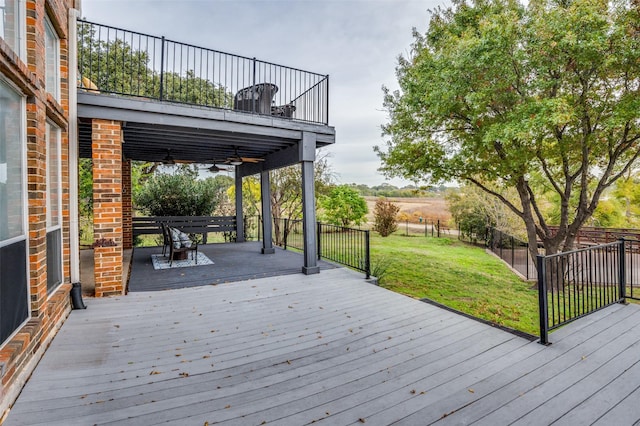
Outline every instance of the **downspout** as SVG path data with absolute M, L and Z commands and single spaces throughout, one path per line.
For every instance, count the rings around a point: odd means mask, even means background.
M 80 16 L 80 10 L 71 8 L 69 10 L 68 27 L 68 78 L 69 108 L 68 129 L 69 157 L 68 161 L 69 175 L 69 195 L 70 234 L 69 238 L 70 242 L 70 277 L 71 283 L 80 283 L 79 228 L 78 191 L 78 127 L 77 102 L 77 20 Z M 75 7 L 81 8 L 80 0 L 76 0 Z

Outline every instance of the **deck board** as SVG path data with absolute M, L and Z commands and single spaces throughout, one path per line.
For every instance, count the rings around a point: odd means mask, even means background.
M 301 425 L 313 422 L 327 425 L 368 424 L 518 424 L 580 423 L 631 424 L 640 418 L 640 364 L 637 355 L 640 344 L 640 306 L 616 305 L 577 321 L 551 334 L 552 345 L 547 347 L 443 309 L 367 284 L 362 275 L 338 267 L 310 276 L 295 274 L 176 290 L 131 293 L 121 297 L 87 300 L 88 310 L 73 311 L 48 350 L 7 418 L 6 425 L 168 424 Z

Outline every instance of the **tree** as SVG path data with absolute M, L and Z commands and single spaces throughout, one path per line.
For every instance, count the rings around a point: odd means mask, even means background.
M 512 0 L 455 0 L 452 8 L 435 10 L 425 36 L 416 33 L 410 57 L 400 58 L 397 73 L 400 90 L 392 93 L 385 89 L 385 106 L 391 118 L 382 131 L 391 138 L 384 149 L 376 146 L 386 175 L 440 182 L 455 180 L 470 182 L 507 205 L 525 225 L 531 255 L 537 255 L 537 239 L 542 242 L 547 254 L 572 249 L 579 229 L 593 214 L 603 192 L 628 171 L 640 155 L 639 143 L 640 105 L 640 10 L 626 1 L 582 0 L 531 0 L 524 6 Z M 558 232 L 551 231 L 540 205 L 540 191 L 553 191 L 559 199 Z M 509 200 L 497 188 L 514 188 L 518 197 L 518 204 Z
M 197 172 L 193 172 L 190 167 L 181 167 L 174 174 L 162 173 L 156 174 L 145 183 L 135 201 L 136 206 L 149 216 L 207 216 L 212 214 L 220 199 L 220 193 L 225 191 L 225 182 L 212 178 L 201 180 L 197 179 Z
M 383 198 L 377 198 L 374 210 L 374 223 L 373 230 L 379 233 L 383 238 L 390 235 L 397 230 L 397 215 L 400 209 L 397 205 Z
M 270 171 L 269 177 L 271 190 L 270 195 L 271 211 L 273 218 L 281 218 L 300 219 L 302 215 L 302 180 L 300 164 L 290 166 Z M 327 194 L 332 186 L 333 173 L 329 164 L 327 155 L 318 155 L 314 165 L 314 182 L 316 199 Z M 260 183 L 257 177 L 252 176 L 243 178 L 243 202 L 246 216 L 258 214 L 260 210 Z M 229 194 L 233 199 L 236 189 L 231 188 Z M 277 236 L 280 229 L 276 229 Z
M 328 195 L 320 200 L 320 204 L 324 211 L 324 216 L 329 223 L 343 226 L 347 226 L 352 223 L 358 225 L 363 222 L 368 210 L 365 200 L 358 193 L 358 192 L 347 185 L 341 185 L 333 188 Z
M 444 195 L 448 208 L 455 222 L 459 225 L 462 232 L 470 237 L 474 235 L 484 235 L 487 227 L 493 227 L 507 234 L 521 238 L 526 238 L 522 221 L 506 205 L 496 198 L 488 196 L 486 192 L 474 185 L 466 184 L 459 188 L 450 190 Z M 518 203 L 516 191 L 510 188 L 502 191 L 502 195 L 514 203 Z
M 623 205 L 623 212 L 626 222 L 625 227 L 636 227 L 640 226 L 640 173 L 636 172 L 634 173 L 629 173 L 625 176 L 616 182 L 616 184 L 612 192 L 613 197 L 620 203 Z

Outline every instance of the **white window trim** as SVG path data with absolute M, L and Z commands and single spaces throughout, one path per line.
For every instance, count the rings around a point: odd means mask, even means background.
M 50 18 L 46 16 L 44 21 L 45 29 L 45 38 L 47 30 L 51 32 L 54 36 L 55 66 L 54 65 L 55 78 L 53 79 L 55 87 L 53 88 L 46 87 L 47 92 L 51 94 L 55 100 L 59 102 L 61 97 L 60 70 L 60 39 L 56 30 L 52 23 Z M 45 87 L 48 76 L 47 74 L 49 66 L 47 61 L 46 42 L 45 42 Z M 54 88 L 54 91 L 49 90 Z
M 28 253 L 29 244 L 28 237 L 28 188 L 27 165 L 26 132 L 26 96 L 10 81 L 0 74 L 0 81 L 18 94 L 21 98 L 20 105 L 20 119 L 21 123 L 20 127 L 21 163 L 22 177 L 21 175 L 22 185 L 22 227 L 22 234 L 5 240 L 0 240 L 0 248 L 23 240 L 27 240 L 27 259 L 29 258 Z
M 51 226 L 47 223 L 47 232 L 61 228 L 62 220 L 62 172 L 61 149 L 61 129 L 57 126 L 48 120 L 46 121 L 46 139 L 47 149 L 48 151 L 51 145 L 50 136 L 52 128 L 57 129 L 56 136 L 57 139 L 56 144 L 56 157 L 58 162 L 56 187 L 58 188 L 58 215 L 58 224 Z M 47 192 L 46 203 L 46 208 L 49 212 L 51 208 L 51 199 L 49 190 L 51 186 L 50 176 L 49 172 L 50 168 L 50 157 L 47 153 L 46 158 L 46 166 L 47 170 L 46 179 Z
M 51 184 L 49 171 L 50 169 L 50 161 L 49 150 L 51 145 L 50 140 L 51 128 L 57 129 L 56 136 L 57 140 L 56 147 L 56 156 L 58 163 L 57 171 L 58 171 L 56 178 L 58 191 L 57 196 L 58 200 L 58 224 L 52 226 L 46 225 L 46 234 L 60 229 L 60 264 L 61 278 L 60 282 L 56 287 L 49 290 L 48 298 L 50 298 L 64 282 L 64 239 L 62 233 L 62 170 L 61 147 L 61 130 L 58 126 L 47 120 L 46 125 L 46 144 L 47 148 L 46 163 L 46 185 L 47 189 L 46 194 L 46 210 L 48 213 L 51 209 L 51 201 L 50 192 Z M 47 213 L 47 219 L 49 217 Z
M 26 62 L 26 0 L 15 0 L 16 4 L 17 18 L 18 25 L 17 38 L 17 49 L 13 52 L 24 62 Z
M 31 294 L 29 282 L 30 272 L 29 251 L 30 242 L 27 237 L 28 233 L 28 193 L 27 160 L 26 127 L 27 123 L 26 118 L 26 96 L 11 82 L 6 79 L 0 73 L 0 80 L 21 96 L 21 114 L 20 137 L 21 147 L 22 177 L 23 223 L 23 234 L 0 242 L 0 247 L 22 241 L 26 239 L 25 248 L 26 270 L 25 270 L 27 281 L 27 294 L 28 312 L 27 317 L 5 341 L 0 343 L 0 350 L 16 336 L 28 322 L 32 317 Z
M 26 0 L 18 0 L 19 26 L 19 40 L 18 47 L 19 51 L 15 53 L 17 53 L 19 58 L 25 63 L 27 59 L 26 54 Z

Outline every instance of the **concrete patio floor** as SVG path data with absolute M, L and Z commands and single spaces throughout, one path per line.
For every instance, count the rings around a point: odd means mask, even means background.
M 5 425 L 150 425 L 162 424 L 303 425 L 317 423 L 330 425 L 529 424 L 575 424 L 632 425 L 640 420 L 640 307 L 636 305 L 615 305 L 573 323 L 551 334 L 552 345 L 546 347 L 490 326 L 367 283 L 360 274 L 340 267 L 309 276 L 297 274 L 175 290 L 131 293 L 127 296 L 89 300 L 87 310 L 72 311 L 9 414 Z

